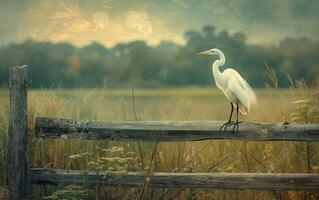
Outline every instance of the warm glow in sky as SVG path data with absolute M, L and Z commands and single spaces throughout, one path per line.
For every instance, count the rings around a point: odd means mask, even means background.
M 62 41 L 70 42 L 77 45 L 84 45 L 94 41 L 100 42 L 107 46 L 112 46 L 117 43 L 138 40 L 145 40 L 150 44 L 155 44 L 162 40 L 168 40 L 180 43 L 184 42 L 183 32 L 192 29 L 198 30 L 204 25 L 213 25 L 219 30 L 225 29 L 231 33 L 240 32 L 245 33 L 249 42 L 254 43 L 275 43 L 286 37 L 308 37 L 316 39 L 319 34 L 319 2 L 315 0 L 270 0 L 266 1 L 260 0 L 243 0 L 239 1 L 227 0 L 103 0 L 30 0 L 26 1 L 14 0 L 9 1 L 5 0 L 0 2 L 0 45 L 12 41 L 22 41 L 28 38 L 39 40 Z
M 52 15 L 48 21 L 50 25 L 46 26 L 46 30 L 40 31 L 37 29 L 31 33 L 32 38 L 43 40 L 48 39 L 54 41 L 69 41 L 76 44 L 84 44 L 94 40 L 101 42 L 107 45 L 113 45 L 119 42 L 126 42 L 141 39 L 146 40 L 152 44 L 157 43 L 161 40 L 165 39 L 168 40 L 172 40 L 179 43 L 183 41 L 182 36 L 170 30 L 158 21 L 152 23 L 149 16 L 146 12 L 136 11 L 129 11 L 123 14 L 122 18 L 109 16 L 107 10 L 112 8 L 107 7 L 99 11 L 95 12 L 88 16 L 82 13 L 77 6 L 69 7 L 63 5 L 61 10 Z

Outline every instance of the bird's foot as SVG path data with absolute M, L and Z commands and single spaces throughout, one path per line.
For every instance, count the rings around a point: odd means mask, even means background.
M 240 131 L 239 130 L 239 124 L 244 122 L 240 121 L 235 121 L 237 122 L 233 123 L 233 128 L 232 132 L 234 133 L 235 132 L 235 128 L 236 128 L 236 132 Z
M 232 121 L 227 121 L 227 122 L 223 124 L 220 128 L 220 130 L 221 132 L 223 128 L 225 132 L 227 131 L 227 127 L 232 125 L 236 122 Z

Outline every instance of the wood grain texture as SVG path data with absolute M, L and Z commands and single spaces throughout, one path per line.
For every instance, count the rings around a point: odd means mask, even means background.
M 10 100 L 9 130 L 8 134 L 7 157 L 6 167 L 7 171 L 7 180 L 8 186 L 10 193 L 10 199 L 22 199 L 26 198 L 29 191 L 28 161 L 28 152 L 27 147 L 28 143 L 27 126 L 27 92 L 28 74 L 28 70 L 27 66 L 18 66 L 10 69 L 9 74 Z
M 271 173 L 267 174 L 263 173 L 151 173 L 147 181 L 147 186 L 152 187 L 171 188 L 171 187 L 194 188 L 213 188 L 236 189 L 245 189 L 298 190 L 319 190 L 319 174 L 278 173 Z M 34 168 L 30 170 L 32 183 L 43 185 L 47 184 L 51 185 L 66 184 L 78 184 L 101 185 L 106 185 L 128 187 L 142 187 L 145 179 L 144 174 L 137 172 L 115 173 L 107 173 L 88 171 L 64 170 Z
M 239 132 L 234 133 L 231 131 L 224 132 L 219 130 L 220 126 L 225 122 L 209 121 L 108 121 L 76 120 L 59 118 L 37 117 L 35 124 L 36 133 L 38 137 L 49 138 L 75 139 L 77 138 L 91 140 L 102 140 L 106 139 L 113 140 L 140 141 L 193 141 L 213 139 L 253 140 L 258 141 L 284 141 L 288 140 L 293 141 L 319 141 L 319 125 L 302 125 L 285 123 L 271 124 L 246 122 L 239 125 Z

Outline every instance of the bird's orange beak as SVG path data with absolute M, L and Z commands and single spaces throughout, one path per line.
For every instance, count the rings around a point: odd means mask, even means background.
M 209 51 L 202 51 L 204 52 L 199 52 L 198 55 L 209 55 L 208 52 Z

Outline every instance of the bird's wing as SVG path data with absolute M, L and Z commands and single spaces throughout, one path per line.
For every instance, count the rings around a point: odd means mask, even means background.
M 255 104 L 257 103 L 256 96 L 254 92 L 244 78 L 242 78 L 238 72 L 234 70 L 229 68 L 230 69 L 226 69 L 223 73 L 224 74 L 229 78 L 228 86 L 229 90 L 231 90 L 233 94 L 235 94 L 238 99 L 248 112 L 250 109 L 250 105 Z

